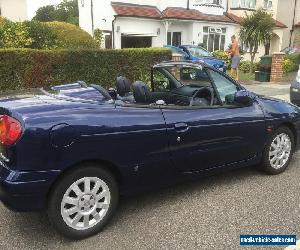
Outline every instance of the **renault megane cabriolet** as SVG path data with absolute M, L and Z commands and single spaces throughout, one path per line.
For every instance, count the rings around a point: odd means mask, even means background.
M 0 99 L 0 198 L 8 208 L 18 211 L 45 210 L 55 229 L 69 238 L 78 239 L 90 236 L 100 231 L 109 221 L 116 210 L 119 197 L 173 184 L 181 180 L 187 180 L 216 173 L 225 169 L 232 169 L 254 165 L 260 165 L 268 174 L 279 174 L 287 168 L 294 152 L 300 146 L 300 108 L 284 101 L 257 95 L 248 91 L 238 83 L 215 68 L 205 64 L 182 61 L 183 62 L 164 62 L 151 67 L 151 82 L 147 83 L 137 81 L 131 85 L 124 76 L 118 76 L 115 89 L 107 90 L 98 85 L 88 85 L 83 82 L 4 95 Z

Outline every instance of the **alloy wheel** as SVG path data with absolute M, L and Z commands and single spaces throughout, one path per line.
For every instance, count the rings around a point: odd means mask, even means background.
M 63 219 L 68 226 L 74 229 L 79 230 L 86 230 L 91 228 L 98 224 L 105 216 L 109 209 L 110 205 L 111 198 L 110 191 L 106 183 L 102 180 L 96 177 L 84 177 L 73 183 L 67 190 L 64 195 L 62 199 L 61 206 L 61 214 Z
M 275 169 L 279 169 L 285 166 L 285 165 L 288 161 L 290 157 L 292 148 L 292 143 L 290 138 L 289 135 L 285 134 L 286 133 L 281 133 L 276 136 L 272 142 L 269 151 L 269 159 L 271 167 Z

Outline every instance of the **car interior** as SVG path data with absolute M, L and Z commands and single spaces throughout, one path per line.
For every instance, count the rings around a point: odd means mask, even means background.
M 152 69 L 152 76 L 151 87 L 143 81 L 136 81 L 131 85 L 126 77 L 122 76 L 117 77 L 116 84 L 116 91 L 117 93 L 115 99 L 122 101 L 125 104 L 152 105 L 183 106 L 193 107 L 194 106 L 201 107 L 220 106 L 221 102 L 229 104 L 233 102 L 233 95 L 239 89 L 236 85 L 228 79 L 212 69 L 210 73 L 204 69 L 180 65 L 164 67 L 156 67 Z M 214 87 L 213 82 L 218 81 Z

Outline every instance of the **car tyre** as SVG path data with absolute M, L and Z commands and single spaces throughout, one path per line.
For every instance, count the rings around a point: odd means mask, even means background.
M 47 213 L 50 222 L 57 231 L 68 238 L 77 240 L 89 237 L 101 231 L 103 228 L 109 221 L 117 208 L 119 196 L 117 183 L 113 175 L 108 171 L 106 169 L 95 166 L 87 165 L 89 166 L 82 166 L 65 175 L 56 183 L 49 196 Z
M 294 151 L 295 141 L 294 135 L 290 129 L 286 127 L 281 127 L 275 131 L 268 139 L 263 153 L 263 157 L 261 166 L 263 170 L 267 173 L 272 175 L 276 175 L 281 173 L 285 171 L 289 164 L 292 157 Z

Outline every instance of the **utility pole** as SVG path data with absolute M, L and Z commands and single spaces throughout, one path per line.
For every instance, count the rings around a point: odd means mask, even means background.
M 92 33 L 93 37 L 94 35 L 94 12 L 93 8 L 94 4 L 93 5 L 93 0 L 91 0 L 91 19 Z
M 292 23 L 292 27 L 290 31 L 290 36 L 289 47 L 293 46 L 292 45 L 292 39 L 295 27 L 294 28 L 295 24 L 296 11 L 297 5 L 297 0 L 295 0 L 294 7 L 293 19 Z

